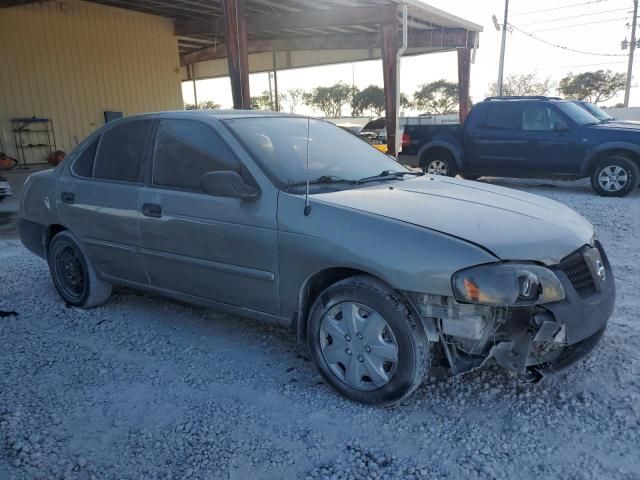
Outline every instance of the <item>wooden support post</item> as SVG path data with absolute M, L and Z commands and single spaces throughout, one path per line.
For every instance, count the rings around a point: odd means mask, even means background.
M 397 37 L 397 31 L 396 22 L 382 25 L 382 59 L 385 101 L 385 111 L 387 138 L 388 154 L 395 156 L 397 154 L 396 149 L 396 142 L 397 120 L 396 114 L 397 106 L 397 93 L 398 83 L 397 54 L 398 50 Z
M 459 107 L 459 115 L 460 123 L 463 123 L 470 109 L 470 67 L 471 49 L 467 47 L 457 49 L 458 61 L 458 85 Z
M 226 45 L 229 73 L 232 91 L 233 103 L 235 109 L 251 109 L 250 98 L 248 66 L 248 57 L 246 31 L 244 0 L 222 0 L 226 38 Z

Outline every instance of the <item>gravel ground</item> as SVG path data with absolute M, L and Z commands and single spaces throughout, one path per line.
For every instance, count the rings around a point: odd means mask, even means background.
M 325 478 L 348 479 L 505 478 L 640 479 L 640 239 L 640 193 L 623 199 L 606 199 L 595 196 L 584 182 L 494 180 L 498 183 L 544 195 L 572 206 L 594 223 L 613 264 L 618 286 L 617 305 L 605 338 L 593 354 L 568 372 L 535 385 L 520 384 L 515 376 L 495 367 L 454 379 L 432 377 L 402 405 L 385 409 L 361 406 L 342 399 L 321 379 L 306 354 L 288 331 L 120 288 L 105 306 L 89 311 L 65 307 L 53 289 L 45 262 L 28 253 L 15 238 L 0 238 L 0 334 L 0 479 L 134 479 L 184 479 Z

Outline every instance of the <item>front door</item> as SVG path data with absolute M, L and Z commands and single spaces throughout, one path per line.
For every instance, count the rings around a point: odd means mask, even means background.
M 521 107 L 521 128 L 522 134 L 527 140 L 530 146 L 528 168 L 531 173 L 539 175 L 548 174 L 577 173 L 579 167 L 584 154 L 580 145 L 578 127 L 571 122 L 558 112 L 549 103 L 523 103 Z
M 103 275 L 138 283 L 146 283 L 146 277 L 139 253 L 138 223 L 139 197 L 142 185 L 142 167 L 152 119 L 120 122 L 97 137 L 90 139 L 71 164 L 69 169 L 57 184 L 56 203 L 61 220 L 80 240 L 87 253 Z
M 142 254 L 151 285 L 161 289 L 273 314 L 279 311 L 276 213 L 277 197 L 275 189 L 263 189 L 260 198 L 253 200 L 211 196 L 200 189 L 200 180 L 203 174 L 213 171 L 230 170 L 240 173 L 247 182 L 254 182 L 241 162 L 213 126 L 203 121 L 174 118 L 165 118 L 160 121 L 154 148 L 153 172 L 150 184 L 142 190 L 140 204 L 142 217 L 140 225 Z

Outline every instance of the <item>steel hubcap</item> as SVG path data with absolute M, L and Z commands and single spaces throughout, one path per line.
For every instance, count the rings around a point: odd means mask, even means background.
M 428 165 L 426 169 L 426 173 L 436 175 L 442 175 L 446 176 L 448 171 L 447 166 L 445 162 L 440 160 L 432 160 Z
M 325 361 L 335 375 L 348 385 L 359 390 L 372 390 L 380 388 L 390 382 L 398 367 L 398 349 L 397 342 L 390 327 L 381 315 L 369 307 L 353 302 L 343 302 L 331 308 L 322 319 L 320 330 L 321 338 L 321 350 Z
M 82 265 L 80 260 L 73 248 L 67 246 L 57 251 L 55 258 L 57 275 L 59 282 L 68 295 L 72 297 L 81 296 L 84 291 L 85 280 Z
M 614 192 L 623 189 L 629 180 L 628 173 L 621 167 L 614 165 L 603 168 L 598 177 L 598 184 L 605 190 Z

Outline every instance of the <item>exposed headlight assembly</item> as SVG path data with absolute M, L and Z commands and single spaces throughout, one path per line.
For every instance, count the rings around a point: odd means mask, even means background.
M 493 263 L 474 267 L 456 272 L 452 278 L 452 285 L 455 298 L 460 302 L 489 305 L 506 306 L 533 305 L 553 302 L 565 299 L 565 292 L 560 282 L 553 272 L 546 268 L 535 264 L 501 263 Z

